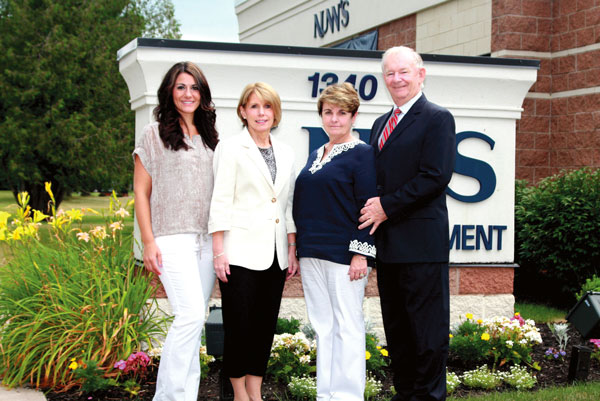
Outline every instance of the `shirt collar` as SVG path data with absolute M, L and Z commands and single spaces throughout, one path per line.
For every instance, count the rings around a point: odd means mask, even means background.
M 416 95 L 403 105 L 399 107 L 396 105 L 394 105 L 394 109 L 398 108 L 400 109 L 402 113 L 401 115 L 403 115 L 407 113 L 414 104 L 422 95 L 422 91 L 419 91 Z

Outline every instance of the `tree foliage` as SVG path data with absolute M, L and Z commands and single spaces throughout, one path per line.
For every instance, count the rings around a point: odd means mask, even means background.
M 0 81 L 0 185 L 10 188 L 14 192 L 29 191 L 33 208 L 46 210 L 47 201 L 43 183 L 49 180 L 59 203 L 67 191 L 128 188 L 131 178 L 132 163 L 130 153 L 133 147 L 134 116 L 129 107 L 129 96 L 126 85 L 119 72 L 116 51 L 137 36 L 148 35 L 175 38 L 179 36 L 179 25 L 175 20 L 171 0 L 0 0 Z

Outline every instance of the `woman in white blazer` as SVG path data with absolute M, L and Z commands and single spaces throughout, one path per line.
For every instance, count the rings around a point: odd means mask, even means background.
M 240 98 L 237 112 L 245 128 L 241 133 L 220 142 L 216 148 L 213 162 L 215 178 L 208 228 L 213 237 L 214 266 L 221 290 L 225 338 L 224 343 L 224 373 L 230 378 L 234 391 L 234 401 L 261 401 L 261 385 L 269 357 L 285 280 L 295 275 L 299 269 L 296 256 L 295 227 L 292 216 L 292 206 L 295 178 L 293 149 L 271 137 L 271 129 L 281 121 L 281 104 L 279 96 L 271 86 L 261 82 L 247 85 Z

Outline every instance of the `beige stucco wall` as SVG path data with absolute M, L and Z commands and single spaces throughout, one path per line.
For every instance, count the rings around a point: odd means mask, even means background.
M 491 53 L 491 32 L 492 0 L 453 0 L 427 9 L 417 13 L 416 24 L 416 50 L 421 53 L 428 53 L 476 56 Z

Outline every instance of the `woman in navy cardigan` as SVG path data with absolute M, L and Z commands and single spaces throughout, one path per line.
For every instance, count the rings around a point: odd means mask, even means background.
M 360 211 L 367 199 L 376 194 L 376 180 L 374 151 L 372 147 L 353 137 L 351 133 L 360 102 L 355 90 L 349 83 L 330 85 L 322 93 L 318 101 L 318 112 L 322 119 L 323 126 L 329 137 L 329 142 L 310 154 L 306 165 L 297 177 L 294 195 L 293 215 L 297 230 L 297 251 L 300 262 L 303 286 L 309 319 L 317 334 L 317 400 L 329 400 L 364 401 L 365 371 L 365 330 L 362 305 L 368 270 L 368 261 L 374 260 L 375 252 L 374 240 L 368 229 L 358 230 Z

